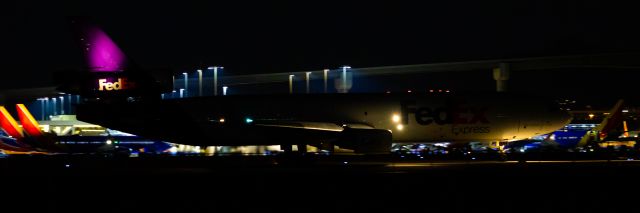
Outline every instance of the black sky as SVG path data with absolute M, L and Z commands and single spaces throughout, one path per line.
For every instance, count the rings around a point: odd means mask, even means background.
M 576 1 L 514 1 L 496 2 L 474 1 L 369 1 L 341 3 L 322 1 L 177 1 L 173 2 L 93 1 L 3 1 L 0 5 L 0 45 L 0 65 L 3 75 L 0 79 L 0 88 L 40 86 L 51 84 L 51 74 L 56 71 L 82 68 L 82 58 L 73 40 L 66 16 L 88 16 L 101 25 L 137 64 L 147 69 L 169 69 L 177 72 L 203 65 L 221 64 L 235 74 L 298 71 L 337 67 L 346 64 L 357 67 L 503 58 L 611 52 L 640 51 L 639 34 L 636 29 L 639 25 L 635 7 L 593 0 Z

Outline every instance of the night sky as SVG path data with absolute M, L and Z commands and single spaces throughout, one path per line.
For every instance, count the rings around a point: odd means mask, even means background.
M 187 1 L 166 2 L 98 1 L 57 2 L 51 1 L 3 1 L 0 5 L 0 44 L 2 77 L 0 83 L 1 89 L 52 85 L 53 72 L 68 70 L 80 70 L 83 66 L 80 51 L 72 39 L 67 16 L 88 16 L 105 29 L 135 63 L 146 69 L 178 72 L 208 65 L 223 65 L 229 74 L 243 74 L 315 70 L 338 67 L 347 64 L 353 67 L 360 67 L 539 56 L 617 52 L 632 52 L 640 50 L 640 35 L 636 29 L 640 25 L 634 7 L 590 0 L 582 1 L 543 1 L 488 3 L 484 1 L 410 1 L 402 3 L 395 1 L 330 2 L 324 1 L 226 1 L 234 3 Z

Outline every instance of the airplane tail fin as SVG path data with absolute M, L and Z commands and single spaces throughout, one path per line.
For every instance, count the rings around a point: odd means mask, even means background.
M 40 128 L 39 124 L 26 107 L 22 104 L 17 104 L 16 108 L 18 115 L 20 121 L 24 130 L 29 137 L 24 140 L 28 142 L 35 148 L 39 148 L 43 150 L 56 150 L 57 148 L 55 144 L 55 136 L 51 134 L 43 132 Z
M 577 145 L 580 146 L 585 146 L 589 142 L 593 140 L 599 141 L 605 138 L 610 131 L 618 125 L 623 118 L 621 109 L 624 104 L 624 100 L 620 98 L 616 103 L 612 109 L 608 113 L 601 123 L 585 134 Z M 590 136 L 593 132 L 598 133 L 597 135 Z
M 0 106 L 0 126 L 7 134 L 13 138 L 11 140 L 7 139 L 0 141 L 0 149 L 21 152 L 25 152 L 30 150 L 27 145 L 23 143 L 24 135 L 21 129 L 13 117 L 9 113 L 4 106 Z
M 22 131 L 22 128 L 19 127 L 16 121 L 10 114 L 6 109 L 4 106 L 0 106 L 0 125 L 5 131 L 8 135 L 18 140 L 24 139 L 24 135 Z
M 122 72 L 128 67 L 128 60 L 125 54 L 111 38 L 100 28 L 90 22 L 87 18 L 73 17 L 71 19 L 72 29 L 76 39 L 82 50 L 86 65 L 86 69 L 92 72 Z
M 24 129 L 29 136 L 34 137 L 42 137 L 44 133 L 40 130 L 39 125 L 32 115 L 24 105 L 25 104 L 17 104 L 16 107 L 18 114 L 19 119 Z
M 596 127 L 595 128 L 599 133 L 600 131 L 600 139 L 601 139 L 605 138 L 610 131 L 618 125 L 620 124 L 623 118 L 622 115 L 622 111 L 621 109 L 625 101 L 621 99 L 617 101 L 617 102 L 602 123 Z
M 61 79 L 63 85 L 59 89 L 69 93 L 82 95 L 88 101 L 130 101 L 140 99 L 159 98 L 162 91 L 160 85 L 150 73 L 137 68 L 125 54 L 123 50 L 99 27 L 90 22 L 87 18 L 73 17 L 70 21 L 78 45 L 81 49 L 85 60 L 85 69 L 80 73 L 74 73 L 74 78 Z

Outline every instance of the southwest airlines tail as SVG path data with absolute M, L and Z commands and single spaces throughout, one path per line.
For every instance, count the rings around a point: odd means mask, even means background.
M 611 130 L 622 121 L 622 111 L 621 109 L 625 101 L 621 99 L 617 101 L 617 102 L 608 114 L 599 125 L 595 127 L 590 131 L 585 134 L 577 145 L 578 146 L 585 146 L 589 142 L 593 140 L 598 141 L 604 139 Z M 599 134 L 594 136 L 589 137 L 589 132 L 595 132 Z
M 41 151 L 52 151 L 57 150 L 53 136 L 50 134 L 44 133 L 39 127 L 39 125 L 27 108 L 22 104 L 17 104 L 16 107 L 19 119 L 23 127 L 20 127 L 14 118 L 9 113 L 4 106 L 0 106 L 0 124 L 2 128 L 7 134 L 10 137 L 4 137 L 0 138 L 0 149 L 17 152 L 27 152 L 40 150 Z
M 20 128 L 15 120 L 6 109 L 4 106 L 0 106 L 0 124 L 1 126 L 8 135 L 18 140 L 24 139 L 24 135 L 22 131 L 22 128 Z
M 42 132 L 37 121 L 36 121 L 32 115 L 28 110 L 23 104 L 17 104 L 16 108 L 18 115 L 20 121 L 24 130 L 29 137 L 25 139 L 30 142 L 34 148 L 47 151 L 53 151 L 57 150 L 55 143 L 54 135 L 49 134 Z
M 25 152 L 30 150 L 27 145 L 23 143 L 24 135 L 21 129 L 13 117 L 9 113 L 4 106 L 0 106 L 0 127 L 6 132 L 9 137 L 0 139 L 0 149 L 11 151 L 20 152 Z
M 39 125 L 37 122 L 28 110 L 24 105 L 25 104 L 17 104 L 16 107 L 20 121 L 21 122 L 24 129 L 29 136 L 34 137 L 43 137 L 44 133 L 40 130 Z

